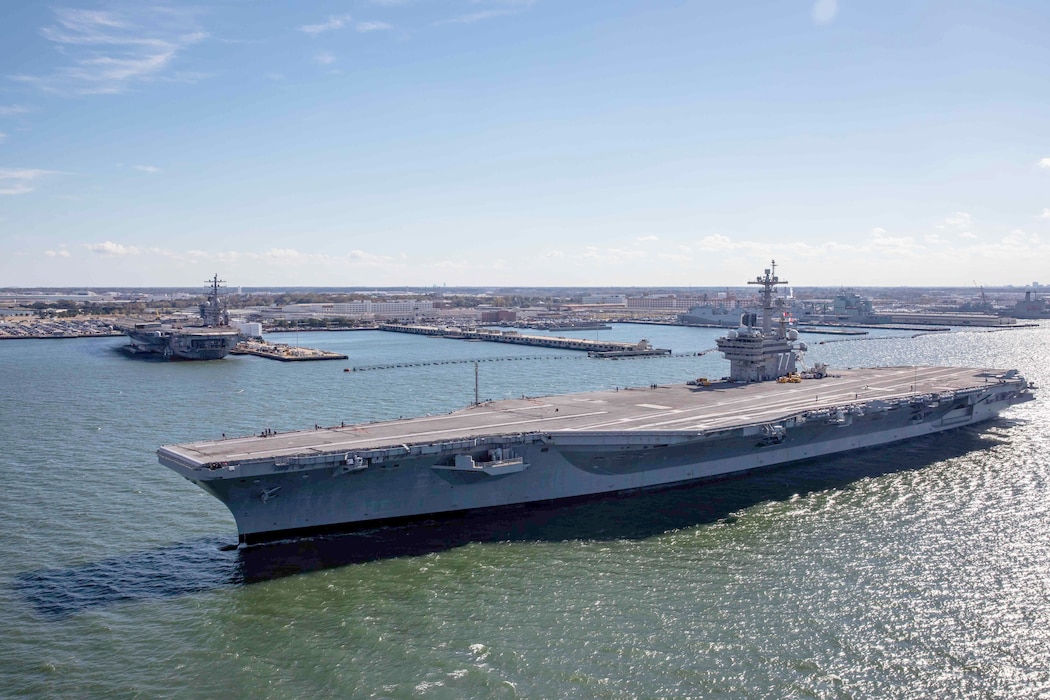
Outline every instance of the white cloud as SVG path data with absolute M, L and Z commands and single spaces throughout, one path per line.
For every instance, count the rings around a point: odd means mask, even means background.
M 349 252 L 346 257 L 351 262 L 363 265 L 371 265 L 371 266 L 390 263 L 394 260 L 393 257 L 377 255 L 356 249 Z
M 19 105 L 8 105 L 6 106 L 0 106 L 0 117 L 15 116 L 21 115 L 29 113 L 31 109 L 27 107 Z
M 29 184 L 38 178 L 55 173 L 54 172 L 40 169 L 0 169 L 0 195 L 16 195 L 25 194 L 34 191 L 35 188 Z
M 361 33 L 386 30 L 393 28 L 388 23 L 372 21 L 370 22 L 360 22 L 355 25 L 355 30 Z
M 309 258 L 309 254 L 305 254 L 293 249 L 270 248 L 264 255 L 268 258 L 283 261 L 295 261 L 304 262 Z
M 914 238 L 907 236 L 892 237 L 888 236 L 874 236 L 871 247 L 878 253 L 896 257 L 911 258 L 920 255 L 920 251 L 923 247 L 916 242 Z
M 715 234 L 703 238 L 699 243 L 700 248 L 707 251 L 730 250 L 735 247 L 729 238 L 721 234 Z
M 0 132 L 0 142 L 2 142 L 7 138 L 7 134 L 6 133 Z
M 299 27 L 299 31 L 315 36 L 325 32 L 331 31 L 343 28 L 352 18 L 350 14 L 338 16 L 330 16 L 326 21 L 319 24 L 305 25 Z
M 474 0 L 474 4 L 495 6 L 491 9 L 475 12 L 436 22 L 435 25 L 452 24 L 470 24 L 487 19 L 519 13 L 528 9 L 534 4 L 535 0 Z
M 442 273 L 453 274 L 470 270 L 470 265 L 465 261 L 461 259 L 454 260 L 446 259 L 440 259 L 432 262 L 429 266 L 432 269 L 441 271 Z
M 813 21 L 819 25 L 826 25 L 833 21 L 838 11 L 838 7 L 837 0 L 816 0 L 811 9 L 811 16 Z
M 393 257 L 374 254 L 358 249 L 352 250 L 343 255 L 331 255 L 323 253 L 310 253 L 291 248 L 271 248 L 263 252 L 219 251 L 190 250 L 180 254 L 175 252 L 157 249 L 148 249 L 150 253 L 161 254 L 171 258 L 193 262 L 207 261 L 230 265 L 245 262 L 266 264 L 284 268 L 291 267 L 330 267 L 341 269 L 348 266 L 367 267 L 390 266 L 396 262 Z
M 653 241 L 658 241 L 659 237 L 655 235 L 647 235 L 636 238 L 636 241 L 642 242 Z
M 46 250 L 43 254 L 48 257 L 53 257 L 70 258 L 71 254 L 68 250 L 64 248 L 60 248 L 59 250 Z
M 1050 168 L 1050 157 L 1040 159 L 1038 162 L 1038 166 L 1041 168 Z
M 1050 208 L 1044 208 L 1041 215 L 1041 218 L 1045 218 L 1050 219 Z
M 754 255 L 761 259 L 769 258 L 769 246 L 758 242 L 748 241 L 735 241 L 722 234 L 713 234 L 703 238 L 695 245 L 699 250 L 705 252 L 723 252 L 746 251 L 750 255 Z
M 315 55 L 314 59 L 318 64 L 323 65 L 329 65 L 333 63 L 337 60 L 333 54 L 329 52 L 320 52 Z
M 135 165 L 131 167 L 138 171 L 152 174 L 155 173 L 160 172 L 160 168 L 150 165 Z
M 961 229 L 968 229 L 972 226 L 973 222 L 971 215 L 965 212 L 955 212 L 945 218 L 943 222 L 936 227 L 942 230 L 946 228 Z
M 84 244 L 87 249 L 94 253 L 111 256 L 117 256 L 140 255 L 140 250 L 133 246 L 127 246 L 109 241 L 93 244 Z
M 1040 238 L 1038 234 L 1034 233 L 1028 233 L 1020 229 L 1015 229 L 1002 238 L 1002 243 L 1008 246 L 1017 246 L 1022 247 L 1030 245 L 1035 246 L 1040 245 Z
M 23 183 L 15 183 L 11 185 L 0 186 L 0 195 L 16 195 L 25 194 L 34 191 L 35 188 L 29 186 Z
M 971 239 L 977 239 L 978 237 L 977 235 L 969 231 L 963 231 L 958 234 L 960 238 Z
M 207 35 L 196 29 L 193 10 L 144 5 L 128 5 L 119 12 L 54 8 L 55 23 L 41 29 L 41 36 L 59 46 L 59 55 L 65 57 L 66 63 L 45 74 L 22 74 L 10 76 L 14 80 L 35 85 L 41 90 L 63 94 L 110 94 L 124 92 L 136 84 L 159 80 L 183 50 L 205 39 Z M 200 74 L 182 73 L 173 77 L 179 81 L 199 80 Z
M 52 174 L 53 171 L 49 171 L 40 169 L 0 169 L 0 180 L 8 179 L 23 180 L 32 180 L 45 175 Z

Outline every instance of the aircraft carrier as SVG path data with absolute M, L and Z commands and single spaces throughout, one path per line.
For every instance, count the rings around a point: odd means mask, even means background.
M 207 300 L 200 304 L 201 325 L 180 325 L 158 322 L 142 322 L 119 326 L 119 330 L 129 337 L 130 341 L 123 349 L 130 354 L 159 355 L 166 359 L 195 360 L 212 360 L 224 358 L 244 337 L 239 330 L 230 326 L 228 312 L 220 294 L 220 281 L 216 275 L 209 282 L 211 288 Z
M 1007 407 L 1035 398 L 1027 381 L 1012 370 L 937 367 L 904 367 L 796 372 L 802 349 L 773 293 L 779 283 L 774 266 L 749 283 L 762 286 L 763 310 L 760 326 L 755 314 L 744 314 L 740 327 L 717 341 L 730 363 L 730 376 L 715 383 L 702 378 L 685 384 L 482 403 L 444 415 L 208 441 L 160 447 L 159 461 L 226 503 L 237 522 L 240 542 L 246 545 L 450 513 L 676 485 L 909 439 L 990 420 Z

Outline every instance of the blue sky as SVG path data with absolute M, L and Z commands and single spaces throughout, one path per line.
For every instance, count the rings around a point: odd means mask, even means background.
M 0 40 L 0 286 L 195 286 L 216 272 L 234 286 L 574 285 L 739 285 L 775 260 L 794 285 L 974 285 L 1050 283 L 1050 4 L 1043 0 L 811 1 L 349 0 L 150 2 L 12 2 L 5 3 Z

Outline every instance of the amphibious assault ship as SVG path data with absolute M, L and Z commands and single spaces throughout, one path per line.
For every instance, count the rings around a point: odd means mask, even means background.
M 832 371 L 820 364 L 805 372 L 796 371 L 805 345 L 799 343 L 773 290 L 780 284 L 774 265 L 749 283 L 762 286 L 762 316 L 743 314 L 741 325 L 716 342 L 730 363 L 730 375 L 717 383 L 702 378 L 685 384 L 481 403 L 444 415 L 209 441 L 160 447 L 158 460 L 221 500 L 235 516 L 241 544 L 312 535 L 435 515 L 670 486 L 924 436 L 992 419 L 1007 407 L 1033 399 L 1032 387 L 1013 370 L 936 367 L 897 367 Z
M 213 360 L 225 357 L 244 338 L 240 331 L 230 326 L 228 311 L 220 293 L 220 281 L 216 275 L 209 281 L 210 289 L 207 299 L 199 306 L 201 325 L 183 326 L 170 323 L 154 322 L 136 323 L 119 327 L 131 340 L 123 349 L 130 354 L 142 354 L 159 355 L 167 359 L 196 360 Z

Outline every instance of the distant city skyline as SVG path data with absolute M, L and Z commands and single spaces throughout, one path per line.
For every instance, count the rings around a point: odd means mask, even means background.
M 216 272 L 233 287 L 738 287 L 777 260 L 780 275 L 797 287 L 1045 285 L 1050 254 L 1050 104 L 1045 89 L 1050 73 L 1050 5 L 1044 2 L 806 0 L 750 3 L 514 0 L 340 0 L 251 4 L 231 0 L 194 3 L 22 2 L 5 10 L 0 43 L 0 287 L 195 287 Z

